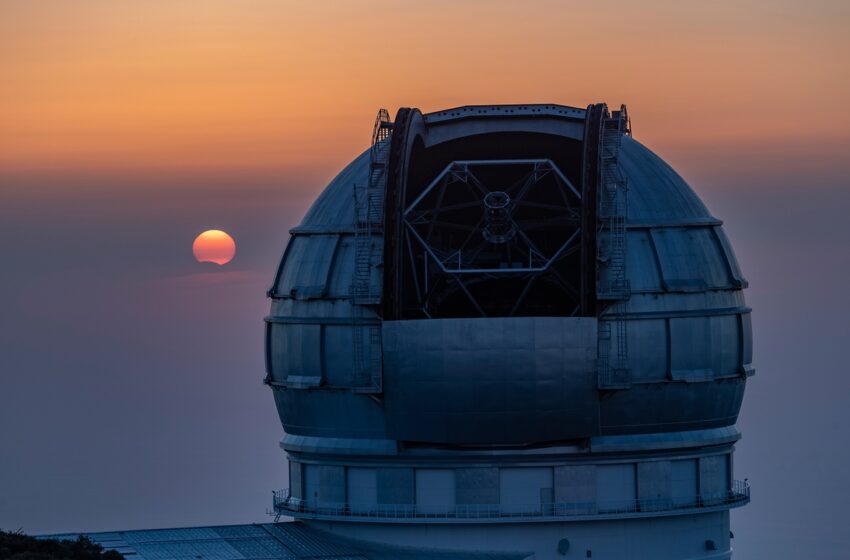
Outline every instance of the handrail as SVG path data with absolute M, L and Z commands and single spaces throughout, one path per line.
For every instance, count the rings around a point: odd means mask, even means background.
M 274 513 L 299 517 L 337 518 L 342 517 L 352 520 L 408 520 L 413 521 L 470 520 L 548 520 L 561 518 L 580 517 L 663 514 L 668 513 L 680 513 L 709 508 L 714 509 L 744 505 L 750 501 L 750 487 L 748 482 L 735 480 L 728 491 L 716 493 L 705 493 L 698 496 L 665 498 L 619 500 L 606 502 L 595 501 L 568 503 L 563 502 L 528 504 L 460 504 L 442 507 L 418 504 L 332 503 L 312 503 L 292 496 L 289 489 L 272 492 Z

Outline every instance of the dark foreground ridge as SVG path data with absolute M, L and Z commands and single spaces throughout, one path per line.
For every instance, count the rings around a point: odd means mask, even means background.
M 123 556 L 115 550 L 106 550 L 99 544 L 82 535 L 71 538 L 38 538 L 26 535 L 19 531 L 10 532 L 0 531 L 0 559 L 29 560 L 120 560 Z

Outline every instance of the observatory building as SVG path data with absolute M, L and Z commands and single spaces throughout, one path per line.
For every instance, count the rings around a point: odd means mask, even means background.
M 327 187 L 292 234 L 270 292 L 271 313 L 266 319 L 267 378 L 286 434 L 281 443 L 289 464 L 289 488 L 275 494 L 274 510 L 309 527 L 344 537 L 399 546 L 487 553 L 517 553 L 519 558 L 686 559 L 731 557 L 729 510 L 749 502 L 749 486 L 733 478 L 733 449 L 741 434 L 734 427 L 751 367 L 751 322 L 742 291 L 747 286 L 722 227 L 682 178 L 658 156 L 632 138 L 627 112 L 596 104 L 583 109 L 557 105 L 469 106 L 429 113 L 403 107 L 392 121 L 385 110 L 378 113 L 371 148 L 355 159 Z
M 377 114 L 371 145 L 329 184 L 291 235 L 270 291 L 271 313 L 266 319 L 266 384 L 271 388 L 285 433 L 281 443 L 288 462 L 289 488 L 274 493 L 275 523 L 89 534 L 94 541 L 141 560 L 267 560 L 271 559 L 374 560 L 730 559 L 730 510 L 750 502 L 749 486 L 733 478 L 733 452 L 740 435 L 735 426 L 752 360 L 750 309 L 743 300 L 745 282 L 723 229 L 681 177 L 659 157 L 632 138 L 626 107 L 614 112 L 601 103 L 582 109 L 558 105 L 467 106 L 426 114 L 411 108 Z

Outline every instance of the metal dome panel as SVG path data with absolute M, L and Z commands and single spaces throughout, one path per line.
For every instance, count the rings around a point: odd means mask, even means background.
M 412 320 L 384 322 L 385 393 L 388 434 L 393 439 L 408 441 L 440 441 L 450 443 L 526 443 L 532 441 L 561 441 L 598 433 L 597 418 L 598 394 L 596 388 L 596 320 L 592 318 L 524 317 L 520 318 Z
M 329 184 L 319 196 L 307 212 L 298 230 L 314 231 L 325 227 L 331 230 L 337 230 L 341 228 L 351 228 L 354 223 L 354 185 L 368 183 L 370 166 L 369 150 L 359 155 L 340 172 Z
M 620 165 L 629 182 L 629 196 L 628 221 L 632 224 L 647 224 L 655 225 L 683 223 L 687 224 L 702 223 L 719 224 L 719 221 L 712 217 L 702 202 L 679 174 L 653 152 L 629 136 L 623 136 L 620 151 Z

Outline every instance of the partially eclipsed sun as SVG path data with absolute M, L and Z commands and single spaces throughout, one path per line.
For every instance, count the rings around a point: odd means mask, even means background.
M 223 265 L 231 261 L 235 255 L 236 247 L 235 242 L 231 236 L 225 232 L 220 230 L 207 230 L 197 236 L 193 243 L 193 254 L 198 262 L 211 262 L 219 265 Z

